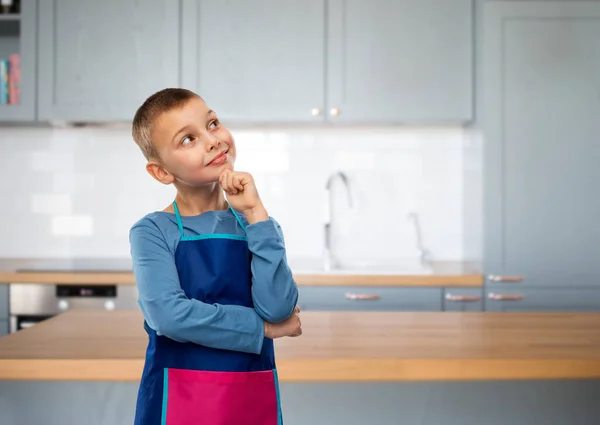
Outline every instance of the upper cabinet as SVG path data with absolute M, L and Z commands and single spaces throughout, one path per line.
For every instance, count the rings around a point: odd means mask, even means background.
M 0 120 L 79 121 L 131 121 L 137 107 L 152 93 L 166 87 L 186 87 L 203 96 L 225 121 L 240 123 L 318 123 L 429 124 L 464 123 L 473 119 L 473 0 L 311 0 L 297 1 L 261 0 L 43 0 L 22 0 L 23 12 L 11 22 L 0 17 L 0 57 L 20 50 L 22 64 L 21 105 L 0 105 Z
M 36 0 L 21 0 L 20 10 L 12 10 L 11 13 L 0 14 L 0 121 L 14 122 L 25 121 L 33 121 L 35 117 L 35 107 L 36 91 L 35 70 L 37 6 Z
M 180 20 L 179 2 L 168 0 L 45 0 L 39 2 L 38 57 L 38 119 L 45 121 L 130 121 L 141 102 L 156 90 L 179 85 L 180 58 L 179 54 Z
M 473 0 L 330 0 L 328 18 L 327 118 L 336 122 L 394 123 L 416 124 L 469 122 L 473 117 L 473 32 Z
M 412 124 L 469 122 L 473 117 L 473 0 L 328 0 L 308 0 L 301 2 L 283 2 L 275 0 L 185 0 L 183 4 L 182 85 L 198 92 L 226 120 L 249 122 L 306 122 L 407 123 Z
M 319 121 L 324 104 L 324 87 L 325 9 L 323 0 L 286 1 L 274 0 L 183 0 L 182 41 L 182 85 L 199 93 L 223 120 L 243 122 L 308 122 Z

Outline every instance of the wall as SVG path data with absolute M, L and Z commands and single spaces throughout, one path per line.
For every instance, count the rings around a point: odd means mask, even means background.
M 465 169 L 464 165 L 479 155 L 480 148 L 473 141 L 473 135 L 460 128 L 416 128 L 271 129 L 233 129 L 239 150 L 237 168 L 253 172 L 267 209 L 284 227 L 290 258 L 318 258 L 323 251 L 323 223 L 326 212 L 325 184 L 329 174 L 338 169 L 346 171 L 350 177 L 354 207 L 348 207 L 340 181 L 334 185 L 334 238 L 336 252 L 347 261 L 368 261 L 417 257 L 414 228 L 406 217 L 412 211 L 419 213 L 425 246 L 439 259 L 463 259 L 466 252 L 472 257 L 478 255 L 476 241 L 465 240 L 464 217 L 473 217 L 473 202 L 464 200 L 464 180 L 478 181 L 472 167 Z M 133 142 L 128 127 L 111 128 L 0 128 L 0 155 L 3 159 L 0 189 L 3 202 L 3 211 L 0 223 L 0 257 L 128 257 L 128 230 L 134 222 L 148 212 L 165 207 L 173 198 L 173 189 L 157 183 L 145 172 L 143 156 Z

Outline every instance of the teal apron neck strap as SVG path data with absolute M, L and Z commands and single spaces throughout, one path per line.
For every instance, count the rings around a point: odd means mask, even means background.
M 181 218 L 178 207 L 176 203 L 176 201 L 174 201 L 173 204 L 174 210 L 176 217 L 177 224 L 180 232 L 181 237 L 184 237 L 184 231 L 182 223 Z
M 246 232 L 246 227 L 242 222 L 239 216 L 227 201 L 229 208 L 235 217 L 237 221 L 241 227 L 244 232 L 245 234 Z

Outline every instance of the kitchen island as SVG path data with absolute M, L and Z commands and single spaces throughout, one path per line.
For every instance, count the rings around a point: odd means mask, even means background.
M 449 425 L 492 424 L 599 424 L 600 417 L 600 314 L 476 313 L 307 312 L 302 315 L 304 333 L 302 337 L 276 340 L 276 353 L 286 425 L 317 424 L 444 424 Z M 137 386 L 142 368 L 146 341 L 140 313 L 136 311 L 81 311 L 65 313 L 33 327 L 0 339 L 0 423 L 10 425 L 43 423 L 48 424 L 128 424 L 132 422 Z

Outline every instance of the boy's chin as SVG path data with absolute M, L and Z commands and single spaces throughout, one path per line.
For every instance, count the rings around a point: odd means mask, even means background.
M 228 161 L 220 167 L 220 171 L 221 173 L 226 170 L 233 171 L 234 169 L 234 163 Z

